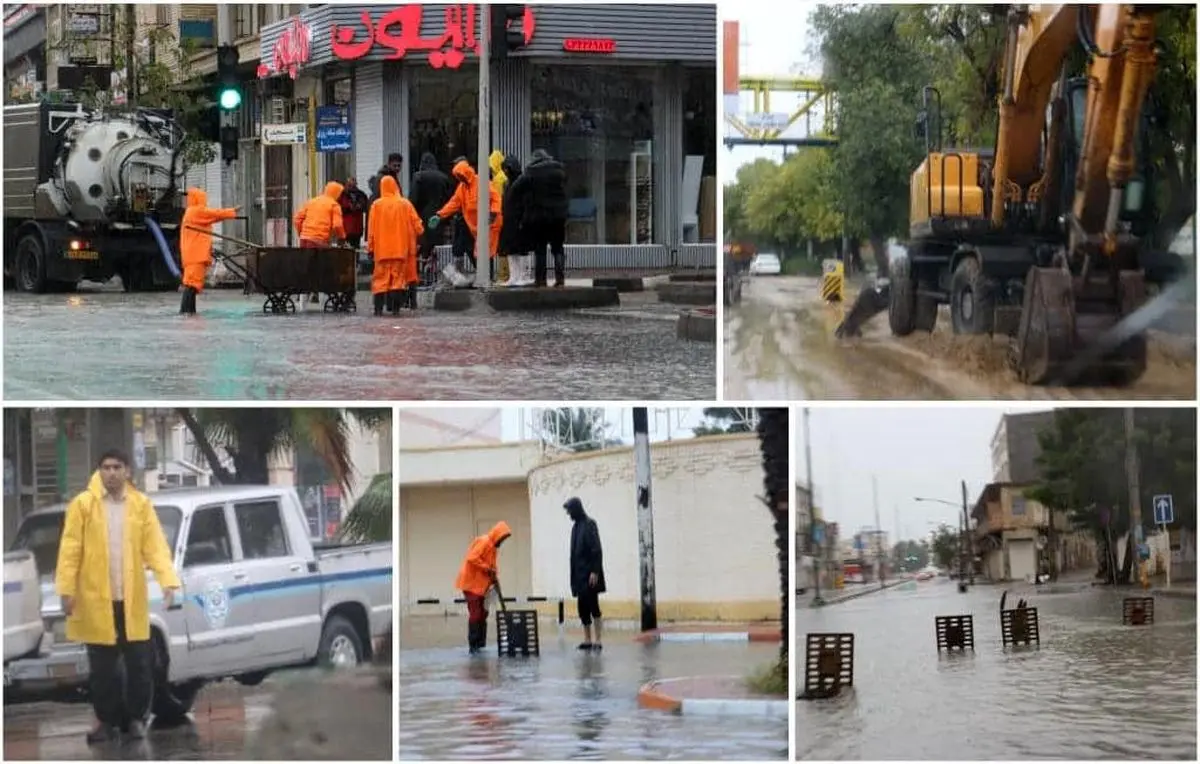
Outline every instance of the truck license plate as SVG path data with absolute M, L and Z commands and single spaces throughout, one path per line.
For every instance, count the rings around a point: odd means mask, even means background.
M 100 258 L 98 252 L 93 250 L 67 250 L 67 258 L 71 260 L 92 261 L 98 261 Z
M 54 664 L 50 666 L 50 675 L 55 678 L 70 678 L 76 676 L 76 666 L 73 664 Z

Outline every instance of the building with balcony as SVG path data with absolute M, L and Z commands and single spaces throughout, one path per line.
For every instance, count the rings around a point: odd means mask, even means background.
M 973 542 L 976 554 L 980 561 L 979 573 L 991 581 L 1033 581 L 1038 574 L 1049 572 L 1052 553 L 1058 572 L 1084 569 L 1095 564 L 1095 544 L 1087 533 L 1074 531 L 1065 512 L 1054 512 L 1054 534 L 1050 532 L 1050 510 L 1024 495 L 1029 486 L 1012 483 L 991 483 L 985 487 L 970 513 L 974 521 Z

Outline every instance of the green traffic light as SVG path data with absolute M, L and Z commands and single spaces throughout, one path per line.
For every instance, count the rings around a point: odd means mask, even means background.
M 234 88 L 226 88 L 219 93 L 219 105 L 221 109 L 226 110 L 236 109 L 240 106 L 242 99 L 240 91 Z

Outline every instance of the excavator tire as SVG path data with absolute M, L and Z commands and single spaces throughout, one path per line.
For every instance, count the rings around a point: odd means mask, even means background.
M 1094 294 L 1078 295 L 1072 274 L 1060 268 L 1032 268 L 1027 276 L 1020 324 L 1014 346 L 1013 362 L 1018 378 L 1029 385 L 1082 385 L 1127 386 L 1140 378 L 1147 365 L 1147 346 L 1144 331 L 1129 338 L 1110 350 L 1098 353 L 1095 349 L 1124 317 L 1140 307 L 1145 298 L 1144 276 L 1139 271 L 1125 271 L 1120 274 L 1120 292 L 1116 300 L 1099 298 Z
M 984 275 L 982 267 L 978 259 L 974 257 L 965 257 L 958 264 L 951 278 L 950 301 L 952 327 L 955 334 L 975 335 L 980 334 L 991 334 L 994 328 L 995 310 L 995 285 Z
M 932 332 L 936 324 L 938 307 L 937 299 L 919 294 L 919 290 L 923 285 L 912 275 L 911 262 L 906 258 L 898 258 L 889 265 L 890 281 L 890 292 L 887 303 L 890 329 L 895 336 L 906 336 L 914 331 Z

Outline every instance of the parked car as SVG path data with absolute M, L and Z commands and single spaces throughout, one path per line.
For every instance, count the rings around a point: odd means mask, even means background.
M 780 259 L 777 254 L 767 253 L 762 253 L 755 256 L 751 262 L 749 270 L 751 275 L 780 275 L 782 268 Z
M 4 559 L 4 628 L 3 635 L 5 664 L 14 659 L 28 655 L 37 649 L 42 639 L 43 623 L 41 614 L 42 596 L 37 566 L 34 555 L 28 551 L 6 552 Z
M 155 685 L 152 708 L 157 717 L 167 720 L 183 718 L 206 683 L 227 678 L 255 686 L 274 670 L 305 665 L 354 666 L 368 661 L 392 624 L 393 543 L 316 547 L 309 541 L 307 519 L 295 490 L 278 486 L 234 486 L 165 491 L 150 494 L 183 586 L 174 608 L 163 609 L 161 590 L 148 572 Z M 5 665 L 5 698 L 28 699 L 45 696 L 82 698 L 89 668 L 84 646 L 66 640 L 64 615 L 52 581 L 66 504 L 34 511 L 24 519 L 13 542 L 13 550 L 28 550 L 39 560 L 45 633 L 37 654 Z

